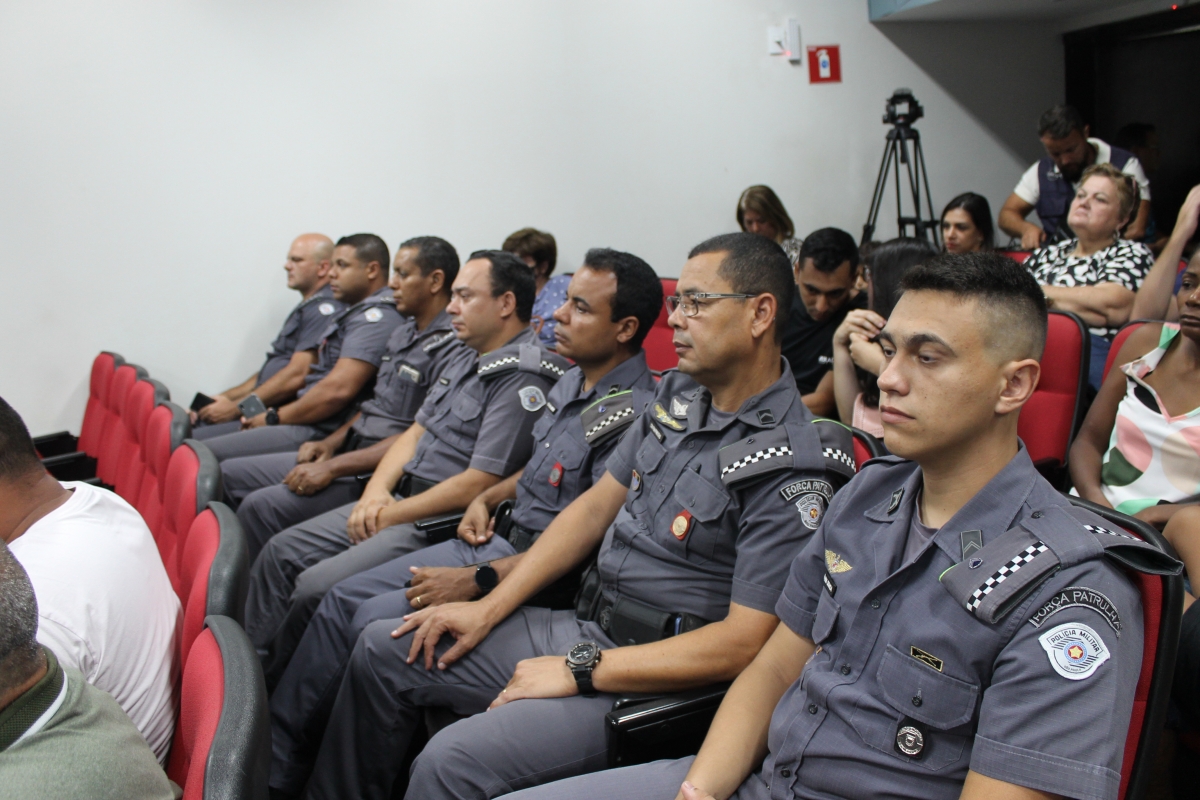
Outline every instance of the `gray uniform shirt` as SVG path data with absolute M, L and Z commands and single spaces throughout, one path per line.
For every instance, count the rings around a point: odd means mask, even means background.
M 404 468 L 406 474 L 435 483 L 472 468 L 504 477 L 512 474 L 529 460 L 533 442 L 531 431 L 546 404 L 546 393 L 570 366 L 566 360 L 539 347 L 532 329 L 525 329 L 503 347 L 480 358 L 478 362 L 460 362 L 447 369 L 431 390 L 416 419 L 425 429 L 412 460 Z
M 366 446 L 409 429 L 424 401 L 430 386 L 438 380 L 449 365 L 462 360 L 475 361 L 476 354 L 458 339 L 450 323 L 449 316 L 443 309 L 423 331 L 418 331 L 414 322 L 409 318 L 394 330 L 381 357 L 372 397 L 361 404 L 361 415 L 351 427 L 361 438 L 360 446 Z
M 922 476 L 917 465 L 891 456 L 871 464 L 834 500 L 821 527 L 795 561 L 776 611 L 784 624 L 819 647 L 797 682 L 784 694 L 773 715 L 764 767 L 743 784 L 739 798 L 897 797 L 958 798 L 969 769 L 1006 782 L 1077 798 L 1115 798 L 1132 703 L 1141 665 L 1143 626 L 1140 594 L 1105 554 L 1115 547 L 1150 548 L 1129 536 L 1110 533 L 1101 519 L 1071 505 L 1039 476 L 1023 447 L 1014 459 L 906 562 L 903 556 Z
M 740 410 L 718 422 L 710 418 L 711 394 L 677 370 L 665 373 L 649 409 L 632 425 L 607 463 L 607 470 L 629 490 L 625 504 L 605 536 L 597 559 L 605 596 L 614 603 L 623 595 L 666 612 L 689 613 L 710 621 L 726 618 L 731 602 L 773 614 L 790 563 L 814 531 L 830 495 L 853 474 L 853 447 L 850 430 L 833 421 L 816 422 L 801 400 L 789 368 L 781 359 L 782 375 L 771 387 L 746 401 Z
M 587 392 L 582 392 L 584 374 L 578 367 L 572 367 L 547 395 L 547 408 L 533 428 L 533 452 L 518 483 L 512 518 L 519 525 L 534 530 L 544 530 L 558 513 L 602 477 L 608 458 L 621 439 L 621 435 L 647 407 L 654 396 L 656 382 L 646 363 L 644 353 L 639 352 L 610 371 Z
M 260 385 L 286 366 L 295 352 L 316 348 L 331 318 L 346 307 L 339 301 L 333 299 L 331 287 L 327 284 L 297 305 L 289 314 L 266 356 L 266 360 L 258 376 L 256 385 Z

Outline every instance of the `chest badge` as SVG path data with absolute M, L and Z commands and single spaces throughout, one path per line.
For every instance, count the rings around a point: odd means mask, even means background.
M 632 470 L 632 475 L 630 487 L 630 490 L 636 493 L 640 491 L 642 483 L 640 473 L 636 470 Z
M 520 388 L 518 393 L 522 406 L 526 411 L 535 412 L 543 408 L 547 403 L 545 396 L 539 387 L 531 385 Z
M 323 302 L 318 306 L 318 310 L 322 315 L 327 316 L 332 314 L 335 310 L 333 304 L 327 302 Z
M 943 671 L 944 664 L 942 660 L 914 646 L 910 646 L 910 655 L 915 659 L 929 666 L 939 672 Z
M 893 492 L 887 509 L 887 513 L 890 514 L 894 513 L 898 508 L 903 498 L 904 493 L 904 489 L 902 488 Z
M 557 488 L 560 484 L 563 476 L 563 468 L 561 463 L 556 462 L 550 472 L 549 477 L 549 484 Z
M 654 416 L 659 422 L 676 431 L 680 431 L 684 430 L 684 426 L 674 418 L 667 413 L 661 403 L 656 402 L 653 408 Z
M 684 540 L 689 533 L 692 523 L 692 515 L 688 510 L 683 510 L 673 520 L 671 526 L 671 533 L 679 540 Z
M 379 322 L 383 317 L 383 311 L 378 308 L 369 308 L 364 313 L 364 317 L 368 322 L 373 323 Z
M 671 415 L 678 419 L 686 419 L 689 403 L 681 402 L 678 397 L 673 397 L 671 401 Z
M 916 759 L 920 758 L 925 748 L 925 734 L 920 724 L 906 718 L 898 730 L 896 736 L 896 750 L 906 756 Z
M 839 574 L 847 572 L 852 569 L 852 565 L 847 562 L 838 554 L 830 550 L 825 550 L 825 562 L 830 573 Z
M 1081 680 L 1091 677 L 1102 664 L 1110 658 L 1109 648 L 1097 633 L 1089 626 L 1079 623 L 1065 623 L 1049 630 L 1039 637 L 1039 641 L 1046 653 L 1053 669 L 1061 676 L 1070 680 Z

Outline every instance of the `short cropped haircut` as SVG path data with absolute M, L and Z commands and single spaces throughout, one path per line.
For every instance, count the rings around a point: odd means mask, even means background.
M 528 324 L 532 315 L 532 308 L 536 295 L 536 284 L 532 273 L 528 266 L 515 255 L 509 252 L 496 250 L 479 250 L 470 254 L 469 260 L 486 259 L 491 263 L 490 278 L 492 297 L 497 298 L 508 292 L 513 292 L 516 303 L 516 313 L 519 320 Z
M 354 246 L 356 258 L 365 265 L 373 261 L 379 263 L 384 276 L 388 276 L 390 272 L 390 256 L 388 246 L 382 238 L 374 234 L 364 233 L 359 233 L 340 238 L 335 246 Z
M 1041 288 L 1028 270 L 1011 259 L 993 252 L 943 253 L 909 270 L 900 281 L 901 292 L 918 291 L 948 292 L 963 300 L 975 300 L 984 314 L 985 340 L 992 349 L 1001 351 L 1018 359 L 1029 358 L 1040 359 L 1044 350 L 1048 325 L 1046 300 Z
M 11 552 L 6 543 L 0 542 L 0 693 L 6 693 L 26 682 L 38 667 L 40 653 L 36 637 L 38 626 L 38 607 L 34 591 L 27 573 Z
M 970 217 L 974 225 L 980 232 L 983 238 L 982 248 L 988 250 L 994 249 L 994 230 L 990 206 L 986 198 L 974 192 L 965 192 L 955 197 L 947 204 L 942 213 L 941 219 L 945 218 L 946 214 L 952 210 L 961 209 Z
M 501 250 L 515 254 L 520 258 L 529 257 L 538 265 L 545 264 L 548 268 L 546 274 L 551 274 L 556 266 L 557 256 L 556 241 L 552 234 L 530 227 L 519 230 L 508 236 L 502 245 Z
M 717 273 L 731 284 L 732 292 L 756 296 L 765 293 L 773 294 L 777 303 L 777 313 L 775 321 L 775 340 L 781 342 L 784 323 L 791 313 L 792 298 L 796 290 L 790 259 L 778 244 L 760 235 L 742 232 L 719 235 L 706 240 L 693 248 L 688 255 L 689 259 L 708 253 L 725 253 Z
M 782 239 L 793 238 L 795 233 L 794 224 L 781 201 L 771 188 L 765 185 L 755 185 L 746 189 L 739 198 L 736 214 L 737 221 L 741 230 L 746 231 L 744 217 L 745 211 L 753 211 L 765 221 L 774 226 Z
M 1068 137 L 1074 130 L 1083 133 L 1086 123 L 1078 110 L 1069 105 L 1059 104 L 1049 109 L 1042 114 L 1038 123 L 1038 137 L 1049 136 L 1053 139 L 1059 140 Z
M 824 273 L 833 273 L 843 263 L 848 261 L 852 272 L 857 268 L 860 262 L 860 253 L 858 245 L 850 234 L 838 228 L 828 227 L 815 231 L 805 238 L 798 257 L 798 266 L 802 268 L 806 259 L 812 261 L 816 269 Z
M 1080 178 L 1080 186 L 1089 179 L 1093 177 L 1103 177 L 1109 179 L 1114 185 L 1118 196 L 1119 206 L 1119 213 L 1123 221 L 1122 229 L 1132 221 L 1136 213 L 1140 200 L 1140 189 L 1136 180 L 1133 176 L 1123 172 L 1110 163 L 1093 164 L 1084 170 Z
M 616 277 L 617 289 L 612 304 L 611 322 L 632 316 L 638 320 L 638 330 L 628 345 L 634 352 L 638 351 L 663 308 L 663 293 L 661 280 L 647 262 L 635 255 L 607 248 L 592 248 L 585 256 L 583 266 L 596 271 L 610 272 Z
M 423 277 L 437 270 L 441 270 L 444 276 L 443 293 L 449 295 L 453 283 L 458 273 L 460 265 L 459 257 L 454 247 L 447 241 L 439 237 L 431 236 L 422 236 L 409 239 L 401 243 L 397 249 L 411 248 L 417 250 L 414 260 Z
M 4 399 L 0 397 L 0 480 L 10 481 L 22 478 L 41 468 L 40 460 L 27 427 L 19 415 Z

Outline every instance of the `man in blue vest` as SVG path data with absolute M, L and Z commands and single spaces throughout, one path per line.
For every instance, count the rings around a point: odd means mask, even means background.
M 1012 236 L 1020 238 L 1022 249 L 1032 250 L 1043 244 L 1071 238 L 1072 234 L 1066 225 L 1066 217 L 1084 169 L 1095 164 L 1109 163 L 1135 178 L 1139 185 L 1141 201 L 1137 214 L 1124 233 L 1124 239 L 1139 240 L 1145 236 L 1150 213 L 1150 185 L 1142 166 L 1132 153 L 1089 136 L 1090 129 L 1076 109 L 1066 105 L 1057 105 L 1043 113 L 1037 131 L 1047 154 L 1026 171 L 999 213 L 999 227 Z M 1025 220 L 1035 209 L 1042 226 Z

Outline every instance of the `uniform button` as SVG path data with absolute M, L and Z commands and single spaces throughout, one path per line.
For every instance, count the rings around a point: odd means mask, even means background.
M 690 449 L 694 449 L 694 441 L 689 441 L 687 444 L 687 449 L 692 450 Z
M 840 668 L 840 672 L 844 675 L 848 675 L 851 673 L 851 669 L 849 665 L 843 664 Z
M 656 489 L 656 493 L 662 494 L 664 493 L 666 488 L 664 485 L 660 484 Z
M 871 606 L 874 610 L 880 608 L 881 604 L 879 598 L 874 598 L 871 602 Z
M 1035 511 L 1031 516 L 1035 519 L 1039 519 L 1043 517 L 1043 512 L 1039 511 Z
M 550 443 L 548 442 L 546 442 L 544 446 L 545 446 L 546 450 L 550 448 Z
M 807 710 L 811 714 L 816 714 L 818 710 L 817 704 L 810 703 Z
M 785 778 L 789 778 L 791 775 L 791 770 L 784 767 L 780 772 L 781 777 Z
M 912 704 L 915 706 L 920 707 L 923 702 L 922 698 L 919 696 L 912 696 Z

